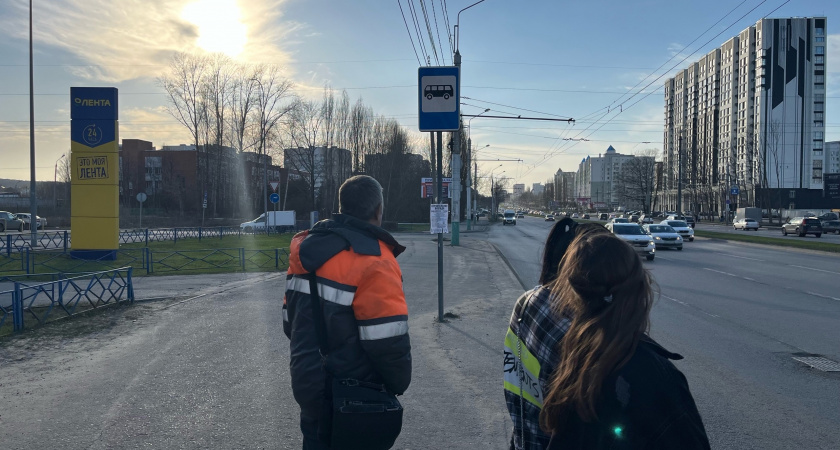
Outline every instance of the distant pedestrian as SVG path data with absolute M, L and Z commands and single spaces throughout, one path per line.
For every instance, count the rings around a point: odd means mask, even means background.
M 567 330 L 559 345 L 551 349 L 561 360 L 551 377 L 540 415 L 540 427 L 552 434 L 547 449 L 653 449 L 710 449 L 704 426 L 684 376 L 671 362 L 683 358 L 666 350 L 648 336 L 649 316 L 654 297 L 651 278 L 635 251 L 624 241 L 610 234 L 587 234 L 576 238 L 565 255 L 560 272 L 551 289 L 552 310 L 568 319 Z
M 381 185 L 370 176 L 355 176 L 344 182 L 339 191 L 340 212 L 332 219 L 319 222 L 310 230 L 297 234 L 292 241 L 283 312 L 283 328 L 291 343 L 290 371 L 293 394 L 301 409 L 300 420 L 304 449 L 331 449 L 330 415 L 324 415 L 321 411 L 331 411 L 330 384 L 333 379 L 347 378 L 369 383 L 381 384 L 390 393 L 401 394 L 408 388 L 411 378 L 411 361 L 406 302 L 403 290 L 401 270 L 395 258 L 406 249 L 381 227 L 384 205 Z M 320 323 L 326 324 L 327 353 L 322 352 Z M 353 436 L 341 440 L 342 448 L 361 448 L 360 444 L 353 444 Z M 317 286 L 320 302 L 314 303 L 310 295 L 312 283 Z M 373 429 L 349 430 L 361 436 L 377 431 Z M 312 313 L 321 311 L 320 318 Z
M 505 340 L 504 369 L 504 382 L 506 403 L 514 425 L 514 430 L 510 444 L 510 449 L 543 449 L 548 445 L 551 435 L 539 429 L 539 417 L 543 398 L 547 390 L 550 377 L 559 363 L 559 356 L 554 350 L 570 324 L 570 320 L 554 311 L 550 297 L 550 289 L 556 278 L 564 254 L 575 237 L 590 233 L 609 233 L 602 225 L 595 223 L 579 224 L 566 216 L 553 226 L 547 238 L 543 252 L 542 268 L 539 281 L 540 285 L 520 296 L 515 306 Z M 526 401 L 522 402 L 517 368 L 520 361 L 526 361 L 524 367 L 527 380 L 523 385 Z

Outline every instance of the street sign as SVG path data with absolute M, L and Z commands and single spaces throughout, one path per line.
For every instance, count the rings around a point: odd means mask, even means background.
M 432 204 L 430 210 L 430 216 L 431 234 L 445 233 L 449 233 L 448 224 L 449 208 L 449 204 Z
M 202 204 L 202 208 L 205 209 L 207 208 L 207 202 L 205 199 Z
M 147 199 L 147 194 L 141 192 L 136 195 L 136 197 L 137 201 L 141 203 L 145 202 Z
M 739 195 L 739 187 L 737 186 L 732 186 L 730 192 L 731 195 Z
M 421 198 L 434 198 L 434 195 L 436 183 L 433 178 L 421 178 Z M 450 194 L 451 190 L 452 178 L 442 178 L 442 198 L 451 198 Z
M 459 68 L 454 66 L 442 66 L 440 67 L 419 67 L 418 72 L 418 95 L 419 131 L 457 131 L 459 127 L 460 101 L 459 82 Z
M 726 199 L 726 203 L 728 206 L 731 202 L 730 199 Z
M 280 198 L 279 194 L 275 193 L 271 193 L 269 197 L 270 202 L 275 204 L 279 202 Z
M 273 191 L 276 192 L 280 183 L 277 181 L 273 181 L 269 183 Z

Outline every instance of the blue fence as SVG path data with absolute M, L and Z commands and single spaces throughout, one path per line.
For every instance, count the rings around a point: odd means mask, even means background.
M 238 227 L 183 227 L 179 228 L 139 229 L 121 230 L 119 234 L 119 243 L 123 244 L 130 243 L 142 243 L 146 245 L 151 242 L 171 241 L 176 244 L 178 240 L 189 239 L 222 239 L 227 236 L 240 236 L 253 233 L 245 233 Z M 66 252 L 70 248 L 71 234 L 67 231 L 39 231 L 37 237 L 35 248 L 40 249 L 60 249 Z M 8 234 L 0 237 L 0 253 L 9 256 L 13 253 L 33 248 L 30 234 Z M 259 231 L 258 234 L 280 234 L 295 231 L 287 227 L 277 230 Z
M 53 281 L 43 282 L 39 281 L 29 282 L 23 276 L 13 282 L 13 289 L 0 292 L 0 328 L 11 318 L 14 332 L 24 331 L 27 323 L 43 324 L 47 322 L 52 315 L 69 316 L 85 311 L 120 302 L 134 302 L 134 297 L 131 267 L 122 267 L 117 269 L 99 272 L 72 274 L 49 274 L 58 277 Z

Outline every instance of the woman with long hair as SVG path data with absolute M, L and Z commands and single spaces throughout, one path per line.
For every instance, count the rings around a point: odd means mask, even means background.
M 560 360 L 548 383 L 539 419 L 541 429 L 551 434 L 548 449 L 708 449 L 709 445 L 703 424 L 684 376 L 670 361 L 683 358 L 664 349 L 647 335 L 654 295 L 651 278 L 637 254 L 627 243 L 608 233 L 577 235 L 562 259 L 559 273 L 551 287 L 552 311 L 569 321 L 564 334 L 552 351 Z
M 570 324 L 570 320 L 552 309 L 551 287 L 557 277 L 563 256 L 575 237 L 595 233 L 609 233 L 602 225 L 595 223 L 578 223 L 569 218 L 565 218 L 555 223 L 548 236 L 543 251 L 540 285 L 520 296 L 515 305 L 505 340 L 504 367 L 504 391 L 508 410 L 514 425 L 510 446 L 512 450 L 545 448 L 549 444 L 550 434 L 540 430 L 539 423 L 542 400 L 547 390 L 551 375 L 559 363 L 559 357 L 554 350 Z

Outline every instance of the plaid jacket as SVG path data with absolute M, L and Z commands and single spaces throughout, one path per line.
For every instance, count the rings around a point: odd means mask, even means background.
M 544 396 L 547 391 L 549 379 L 559 363 L 560 357 L 557 347 L 559 342 L 568 330 L 571 323 L 571 318 L 559 315 L 552 310 L 549 287 L 539 286 L 521 295 L 516 303 L 505 339 L 504 360 L 504 392 L 507 406 L 514 425 L 510 448 L 515 450 L 526 449 L 546 449 L 551 437 L 539 429 L 539 417 Z

